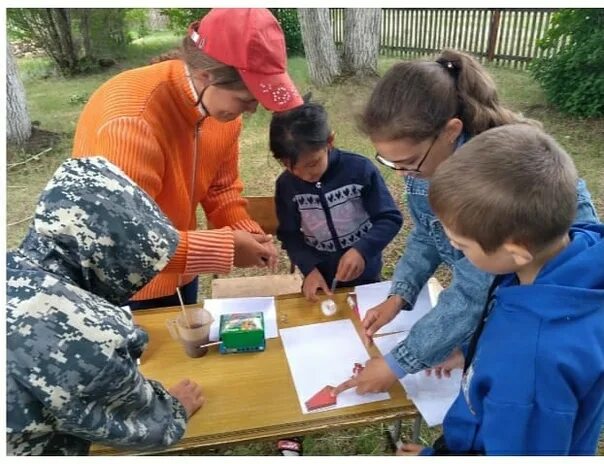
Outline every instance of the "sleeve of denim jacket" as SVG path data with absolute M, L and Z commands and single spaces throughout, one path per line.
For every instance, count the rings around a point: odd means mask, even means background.
M 395 294 L 400 296 L 411 305 L 413 305 L 421 289 L 433 274 L 442 261 L 442 259 L 436 247 L 432 238 L 420 220 L 413 201 L 408 201 L 409 210 L 414 223 L 414 227 L 408 237 L 405 250 L 398 262 L 392 278 L 392 285 L 390 290 L 390 294 Z
M 422 318 L 412 327 L 407 338 L 393 349 L 391 353 L 403 370 L 407 373 L 411 374 L 430 367 L 444 360 L 454 348 L 460 346 L 469 339 L 477 325 L 487 297 L 488 290 L 493 280 L 493 276 L 474 267 L 467 258 L 462 258 L 455 263 L 451 285 L 440 293 L 437 304 Z
M 276 233 L 278 240 L 280 240 L 290 259 L 300 270 L 305 277 L 323 260 L 310 246 L 305 243 L 303 234 L 301 231 L 301 223 L 300 214 L 291 196 L 286 190 L 283 185 L 283 178 L 279 177 L 276 183 L 275 196 L 276 212 L 278 221 L 278 225 Z
M 583 179 L 579 179 L 577 183 L 577 212 L 575 222 L 600 223 L 598 215 L 592 202 L 591 195 L 587 188 L 586 183 Z

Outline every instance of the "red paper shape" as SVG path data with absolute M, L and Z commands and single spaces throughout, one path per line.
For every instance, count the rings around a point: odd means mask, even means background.
M 305 403 L 308 411 L 312 411 L 318 409 L 328 407 L 336 404 L 337 398 L 331 395 L 331 394 L 335 387 L 327 385 L 308 400 Z

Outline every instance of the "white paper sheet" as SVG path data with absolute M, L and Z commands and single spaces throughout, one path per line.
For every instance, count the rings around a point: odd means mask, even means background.
M 294 327 L 280 330 L 281 337 L 301 408 L 304 414 L 309 413 L 304 403 L 326 385 L 336 386 L 351 377 L 354 363 L 365 363 L 369 356 L 350 319 Z M 318 410 L 316 412 L 332 409 L 341 408 L 389 399 L 390 395 L 386 393 L 359 395 L 355 393 L 355 389 L 350 389 L 338 395 L 337 404 L 331 407 Z
M 462 369 L 456 369 L 451 372 L 451 377 L 438 379 L 433 375 L 429 376 L 423 371 L 414 374 L 406 375 L 400 382 L 406 390 L 408 396 L 413 402 L 419 411 L 429 427 L 431 427 L 442 424 L 444 418 L 447 412 L 459 393 L 462 375 Z M 406 337 L 407 333 L 402 334 L 396 334 L 386 335 L 374 338 L 374 342 L 383 355 L 387 354 L 392 348 Z
M 435 298 L 431 298 L 429 287 L 427 283 L 422 289 L 419 294 L 413 309 L 409 311 L 400 311 L 396 317 L 390 322 L 379 329 L 376 333 L 378 335 L 398 332 L 409 331 L 412 326 L 432 308 L 435 303 Z M 355 287 L 359 315 L 362 321 L 369 310 L 387 299 L 391 285 L 391 281 L 385 281 L 372 284 L 363 285 Z
M 223 314 L 258 312 L 263 312 L 265 328 L 265 338 L 278 338 L 278 333 L 276 311 L 275 301 L 274 297 L 251 297 L 247 298 L 238 298 L 208 299 L 204 300 L 204 306 L 212 315 L 214 319 L 210 329 L 210 341 L 218 341 L 219 337 L 220 317 Z

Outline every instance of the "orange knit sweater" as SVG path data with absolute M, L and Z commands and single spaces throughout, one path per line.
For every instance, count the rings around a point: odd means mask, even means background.
M 239 138 L 241 127 L 241 117 L 225 124 L 205 115 L 195 104 L 197 97 L 183 61 L 173 60 L 124 72 L 107 81 L 93 94 L 83 110 L 77 126 L 73 149 L 73 157 L 99 155 L 104 156 L 118 166 L 155 200 L 180 232 L 179 246 L 169 265 L 133 298 L 137 300 L 154 298 L 174 294 L 175 288 L 189 282 L 200 272 L 228 273 L 232 269 L 234 252 L 232 228 L 262 233 L 260 227 L 248 217 L 241 194 L 243 186 L 238 174 Z M 196 207 L 199 203 L 202 207 L 208 220 L 218 229 L 197 231 Z

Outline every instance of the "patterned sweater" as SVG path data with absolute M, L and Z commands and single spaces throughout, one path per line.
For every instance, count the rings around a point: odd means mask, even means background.
M 370 160 L 360 155 L 335 149 L 330 150 L 328 167 L 318 183 L 305 182 L 288 171 L 282 173 L 276 182 L 276 204 L 279 223 L 277 234 L 289 256 L 305 276 L 317 267 L 329 285 L 335 275 L 340 257 L 352 247 L 356 248 L 365 260 L 365 270 L 359 278 L 346 285 L 353 285 L 379 280 L 382 263 L 381 252 L 398 232 L 402 224 L 402 217 L 380 173 Z
M 234 252 L 232 228 L 262 233 L 259 226 L 249 218 L 241 194 L 243 186 L 238 173 L 238 140 L 241 128 L 241 117 L 225 124 L 205 115 L 196 103 L 197 97 L 186 67 L 182 61 L 173 60 L 124 72 L 104 83 L 91 97 L 80 116 L 76 131 L 73 149 L 73 157 L 103 156 L 118 166 L 154 199 L 180 232 L 179 247 L 169 266 L 135 296 L 135 300 L 149 299 L 173 294 L 176 287 L 190 282 L 198 273 L 207 272 L 227 273 L 232 269 Z M 213 230 L 197 230 L 196 208 L 200 203 L 207 218 L 217 229 Z

